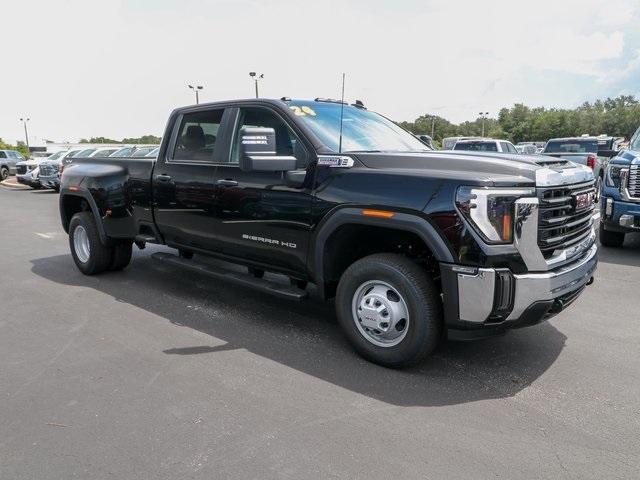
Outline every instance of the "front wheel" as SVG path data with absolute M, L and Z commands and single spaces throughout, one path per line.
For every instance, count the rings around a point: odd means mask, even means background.
M 348 339 L 357 352 L 370 361 L 387 367 L 398 368 L 409 366 L 420 362 L 434 350 L 441 339 L 442 323 L 442 307 L 437 288 L 428 273 L 415 262 L 404 256 L 395 254 L 375 254 L 357 261 L 344 272 L 339 283 L 336 298 L 337 317 Z
M 69 242 L 72 256 L 79 270 L 86 275 L 94 275 L 102 272 L 108 269 L 111 263 L 113 253 L 112 248 L 107 247 L 101 242 L 97 227 L 93 215 L 89 212 L 84 212 L 76 213 L 72 218 L 69 225 Z
M 6 167 L 1 167 L 0 170 L 0 181 L 4 181 L 5 180 L 9 177 L 10 173 L 8 168 Z

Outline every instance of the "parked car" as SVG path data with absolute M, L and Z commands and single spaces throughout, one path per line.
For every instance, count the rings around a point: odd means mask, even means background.
M 149 157 L 156 158 L 158 155 L 160 148 L 161 147 L 155 147 L 155 148 L 145 155 L 145 157 Z
M 179 257 L 166 252 L 154 252 L 153 258 L 170 266 L 293 300 L 305 300 L 307 282 L 315 283 L 318 296 L 335 299 L 338 320 L 352 346 L 366 358 L 386 366 L 401 367 L 418 362 L 431 353 L 448 329 L 450 335 L 465 338 L 504 333 L 507 329 L 532 325 L 556 314 L 573 302 L 593 278 L 598 258 L 592 219 L 593 171 L 560 159 L 549 169 L 544 158 L 498 154 L 484 156 L 472 151 L 431 151 L 405 130 L 370 110 L 329 100 L 253 99 L 206 104 L 176 109 L 169 118 L 157 160 L 150 158 L 77 159 L 63 171 L 60 205 L 62 226 L 68 234 L 72 258 L 79 270 L 88 275 L 125 268 L 131 260 L 133 244 L 160 243 L 178 249 Z M 246 275 L 192 259 L 194 253 L 213 256 L 249 267 Z M 266 270 L 290 277 L 288 283 L 262 278 Z
M 94 151 L 88 155 L 85 155 L 89 158 L 96 157 L 108 157 L 112 154 L 118 150 L 118 148 L 114 147 L 107 147 L 103 148 L 98 148 Z
M 0 150 L 0 181 L 6 180 L 9 176 L 16 173 L 16 166 L 17 162 L 21 162 L 26 160 L 24 156 L 20 152 L 13 150 Z
M 515 147 L 519 154 L 534 155 L 538 153 L 538 149 L 535 145 L 531 143 L 526 143 L 528 144 L 519 144 L 515 146 Z
M 132 156 L 133 152 L 135 151 L 135 147 L 131 146 L 127 146 L 119 149 L 112 153 L 109 157 L 128 157 Z
M 629 143 L 628 150 L 619 151 L 616 155 L 607 162 L 602 187 L 600 204 L 601 208 L 599 231 L 600 242 L 606 247 L 619 247 L 623 245 L 626 234 L 632 232 L 640 232 L 640 128 L 638 128 Z
M 453 150 L 454 147 L 457 142 L 461 140 L 471 140 L 480 138 L 482 137 L 476 137 L 470 136 L 472 137 L 457 136 L 459 137 L 449 137 L 443 138 L 442 145 L 442 149 L 445 150 Z
M 50 188 L 59 191 L 61 173 L 65 164 L 68 164 L 75 155 L 81 152 L 81 150 L 71 150 L 67 151 L 60 151 L 55 153 L 39 164 L 38 171 L 38 178 L 40 185 L 44 188 Z
M 494 152 L 510 154 L 518 154 L 519 152 L 511 142 L 505 140 L 486 138 L 481 138 L 477 139 L 466 139 L 458 140 L 452 150 L 474 151 L 481 152 Z
M 131 156 L 134 157 L 144 157 L 152 151 L 156 149 L 158 147 L 154 146 L 147 146 L 143 147 L 139 147 L 135 149 Z
M 35 157 L 22 161 L 16 163 L 16 180 L 20 183 L 29 186 L 34 189 L 38 189 L 42 188 L 39 177 L 39 167 L 41 163 L 47 161 L 49 157 Z
M 596 197 L 599 197 L 604 176 L 604 168 L 610 157 L 616 154 L 618 150 L 610 150 L 602 147 L 607 147 L 618 148 L 618 143 L 613 140 L 613 137 L 604 137 L 583 136 L 579 137 L 559 138 L 550 139 L 543 150 L 542 155 L 550 156 L 567 160 L 590 167 L 594 171 L 594 175 L 596 179 Z

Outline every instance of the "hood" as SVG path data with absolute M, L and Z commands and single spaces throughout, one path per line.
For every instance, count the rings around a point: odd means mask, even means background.
M 617 156 L 611 159 L 611 163 L 620 164 L 627 165 L 625 164 L 632 165 L 640 165 L 640 151 L 632 150 L 625 150 L 620 152 Z
M 357 157 L 366 167 L 376 169 L 385 169 L 404 170 L 435 177 L 455 178 L 476 184 L 499 185 L 511 185 L 524 183 L 533 185 L 540 176 L 542 170 L 546 171 L 550 170 L 559 172 L 569 169 L 579 168 L 582 174 L 586 174 L 582 168 L 570 162 L 555 158 L 536 155 L 516 155 L 474 152 L 433 151 L 417 153 L 357 153 Z
M 37 158 L 33 158 L 28 160 L 21 161 L 16 163 L 16 165 L 36 166 L 45 161 L 47 161 L 47 157 L 41 157 Z

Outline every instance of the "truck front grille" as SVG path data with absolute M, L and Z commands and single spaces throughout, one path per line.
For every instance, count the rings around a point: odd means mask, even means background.
M 628 188 L 629 196 L 635 198 L 640 198 L 640 165 L 632 165 L 630 167 L 628 179 Z
M 21 174 L 20 175 L 28 173 L 27 172 L 27 166 L 25 165 L 17 165 L 16 168 L 17 174 Z
M 538 245 L 545 259 L 551 257 L 555 250 L 567 248 L 581 241 L 590 235 L 593 222 L 592 217 L 595 206 L 593 202 L 595 190 L 592 182 L 572 185 L 542 188 L 537 188 L 539 203 Z M 583 194 L 587 194 L 590 200 L 587 206 L 577 207 L 577 198 L 584 199 Z
M 57 165 L 52 164 L 42 163 L 40 165 L 39 174 L 42 176 L 52 176 L 56 174 L 58 169 Z

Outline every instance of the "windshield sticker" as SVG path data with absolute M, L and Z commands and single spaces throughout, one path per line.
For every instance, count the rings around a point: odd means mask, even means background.
M 295 115 L 299 116 L 303 116 L 307 115 L 316 116 L 316 112 L 311 108 L 305 105 L 306 106 L 297 106 L 293 105 L 289 107 L 293 111 Z

